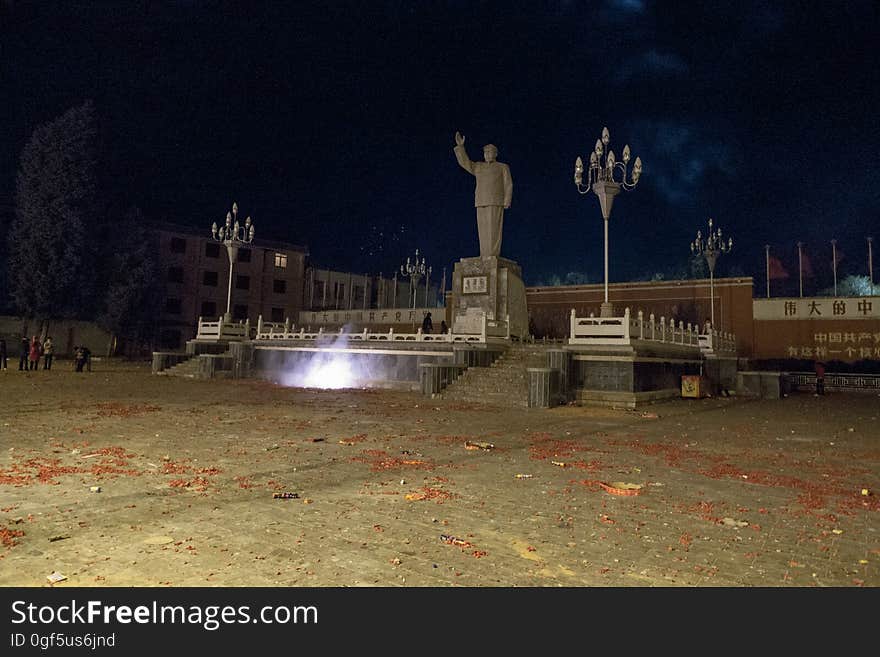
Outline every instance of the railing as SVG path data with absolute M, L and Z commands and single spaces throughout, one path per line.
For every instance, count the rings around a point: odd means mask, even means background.
M 257 322 L 256 340 L 321 340 L 343 338 L 353 341 L 422 342 L 459 343 L 466 342 L 483 343 L 492 338 L 510 339 L 509 319 L 488 320 L 484 313 L 478 333 L 453 333 L 450 329 L 449 333 L 423 333 L 420 328 L 414 333 L 395 333 L 392 328 L 385 332 L 370 332 L 366 327 L 361 333 L 346 332 L 344 327 L 339 329 L 338 333 L 324 331 L 323 326 L 316 332 L 301 327 L 298 329 L 290 323 L 289 319 L 284 322 L 264 322 L 261 315 Z
M 826 390 L 853 391 L 866 391 L 875 392 L 880 391 L 880 375 L 874 374 L 842 374 L 826 374 L 824 380 Z M 815 373 L 801 372 L 790 372 L 783 375 L 791 389 L 815 391 L 816 381 Z
M 712 329 L 707 326 L 705 333 L 701 333 L 698 337 L 700 349 L 704 354 L 719 355 L 736 355 L 736 343 L 735 336 L 731 333 L 722 332 Z
M 217 321 L 205 321 L 202 317 L 198 317 L 198 326 L 196 339 L 201 340 L 224 340 L 235 341 L 249 339 L 250 335 L 250 328 L 249 319 L 242 322 L 225 322 L 221 316 Z
M 443 342 L 450 343 L 454 341 L 456 336 L 450 333 L 443 334 L 423 333 L 420 328 L 414 333 L 395 333 L 393 329 L 383 333 L 371 332 L 365 328 L 361 333 L 346 332 L 343 326 L 337 333 L 324 331 L 323 326 L 316 332 L 301 327 L 297 329 L 287 323 L 271 323 L 259 321 L 256 339 L 261 340 L 329 340 L 344 339 L 350 341 L 423 342 Z
M 622 317 L 595 317 L 592 313 L 589 317 L 577 318 L 575 309 L 571 309 L 569 344 L 594 345 L 615 345 L 630 344 L 633 339 L 658 341 L 699 347 L 698 328 L 689 323 L 685 325 L 681 320 L 677 327 L 673 318 L 668 321 L 662 316 L 658 322 L 652 312 L 646 322 L 642 310 L 633 317 L 627 307 Z

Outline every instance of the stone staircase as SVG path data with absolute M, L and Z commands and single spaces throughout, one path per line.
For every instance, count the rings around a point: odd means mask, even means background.
M 169 376 L 175 376 L 189 378 L 197 378 L 199 370 L 199 360 L 197 356 L 194 356 L 160 372 L 157 374 Z
M 228 349 L 227 351 L 221 354 L 200 354 L 194 355 L 183 361 L 159 373 L 169 376 L 173 376 L 196 379 L 201 378 L 231 378 L 233 373 L 231 368 L 216 366 L 218 359 L 227 359 L 231 362 L 232 357 Z M 207 358 L 213 360 L 213 363 L 206 363 L 210 366 L 206 370 L 202 361 Z
M 528 367 L 546 367 L 546 346 L 537 344 L 515 344 L 510 347 L 489 367 L 470 367 L 443 391 L 441 398 L 466 402 L 483 402 L 505 407 L 528 408 Z

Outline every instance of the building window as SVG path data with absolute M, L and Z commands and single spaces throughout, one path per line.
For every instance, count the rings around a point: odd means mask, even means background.
M 212 258 L 218 258 L 220 253 L 219 244 L 215 243 L 208 242 L 205 246 L 205 256 Z
M 243 321 L 248 318 L 248 305 L 233 305 L 233 319 Z
M 201 306 L 201 316 L 207 318 L 214 318 L 218 317 L 217 311 L 217 307 L 216 302 L 210 301 L 204 301 Z
M 165 312 L 168 314 L 181 314 L 181 300 L 177 298 L 167 298 L 165 302 Z
M 277 253 L 276 251 L 275 256 L 275 268 L 287 268 L 287 255 L 282 253 Z
M 170 245 L 170 249 L 172 253 L 186 253 L 186 239 L 177 237 L 172 237 Z
M 244 248 L 240 248 L 238 252 L 237 258 L 239 262 L 251 262 L 251 250 Z
M 182 283 L 184 275 L 183 268 L 178 266 L 173 266 L 168 268 L 167 277 L 169 282 L 178 283 Z
M 354 285 L 353 288 L 353 303 L 355 307 L 359 307 L 363 303 L 364 299 L 364 286 Z
M 248 290 L 250 286 L 250 277 L 246 275 L 236 275 L 236 289 L 244 290 Z
M 314 281 L 313 288 L 313 297 L 311 301 L 313 305 L 317 305 L 323 307 L 325 283 L 324 281 Z
M 207 271 L 207 270 L 203 272 L 203 285 L 208 286 L 216 287 L 218 284 L 218 272 L 214 271 Z
M 273 285 L 273 289 L 275 293 L 283 294 L 286 293 L 286 280 L 275 279 Z
M 284 308 L 274 308 L 274 306 L 271 310 L 271 319 L 270 321 L 279 323 L 284 321 Z

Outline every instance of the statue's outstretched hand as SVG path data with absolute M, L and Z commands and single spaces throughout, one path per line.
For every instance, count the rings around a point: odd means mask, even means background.
M 457 131 L 455 134 L 455 139 L 456 143 L 459 147 L 463 145 L 465 141 L 465 137 L 462 135 Z

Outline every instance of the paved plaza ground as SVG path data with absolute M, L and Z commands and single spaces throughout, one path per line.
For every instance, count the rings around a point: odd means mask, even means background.
M 875 394 L 796 394 L 776 402 L 728 398 L 669 401 L 636 412 L 571 406 L 547 410 L 514 410 L 428 398 L 409 392 L 366 390 L 327 391 L 283 388 L 261 381 L 203 381 L 151 375 L 147 364 L 96 362 L 92 373 L 76 374 L 69 362 L 59 361 L 51 372 L 0 371 L 0 586 L 44 586 L 53 570 L 68 578 L 54 586 L 652 586 L 880 586 L 880 398 Z M 639 485 L 638 494 L 624 496 L 617 482 Z M 281 492 L 297 493 L 298 499 L 276 499 Z

